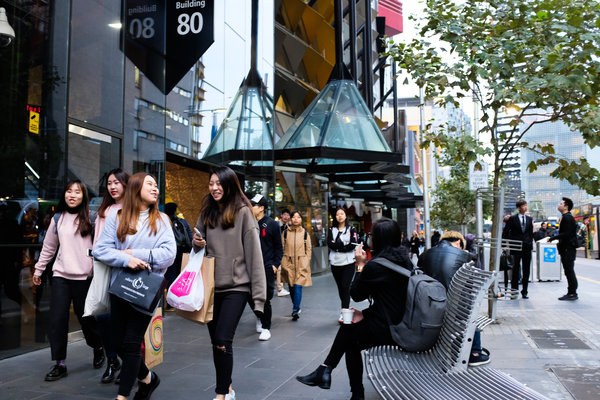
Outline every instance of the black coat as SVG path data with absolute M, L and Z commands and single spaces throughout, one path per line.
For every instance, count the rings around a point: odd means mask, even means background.
M 405 307 L 408 278 L 372 260 L 366 264 L 361 273 L 357 272 L 352 283 L 350 293 L 353 300 L 357 302 L 368 300 L 372 301 L 372 305 L 363 311 L 364 320 L 373 332 L 383 332 L 389 336 L 388 319 L 395 324 L 400 322 L 403 316 Z M 385 258 L 411 271 L 414 266 L 408 257 L 407 250 L 402 247 L 385 249 L 375 257 Z
M 445 286 L 448 291 L 453 276 L 462 265 L 471 261 L 471 257 L 469 253 L 453 246 L 446 240 L 442 240 L 438 245 L 424 252 L 419 258 L 418 265 L 426 274 L 437 280 Z
M 502 238 L 505 239 L 517 240 L 522 242 L 522 252 L 532 251 L 533 247 L 533 222 L 532 217 L 526 216 L 525 231 L 522 230 L 521 225 L 520 214 L 515 214 L 509 218 L 502 232 Z M 511 251 L 512 254 L 521 252 L 515 251 Z
M 558 235 L 552 237 L 550 241 L 558 240 L 559 242 L 557 248 L 559 252 L 563 252 L 567 250 L 573 250 L 577 247 L 576 244 L 577 238 L 576 240 L 577 225 L 575 220 L 571 213 L 567 212 L 568 213 L 563 214 L 562 218 L 560 222 Z

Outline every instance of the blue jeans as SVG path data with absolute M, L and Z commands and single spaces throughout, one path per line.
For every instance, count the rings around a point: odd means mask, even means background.
M 482 349 L 481 340 L 481 333 L 480 331 L 476 331 L 474 335 L 471 351 L 472 354 L 475 353 L 481 354 Z
M 291 285 L 289 286 L 290 290 L 290 295 L 293 305 L 293 312 L 298 312 L 300 309 L 300 305 L 302 298 L 302 287 L 303 286 L 295 284 L 297 285 Z

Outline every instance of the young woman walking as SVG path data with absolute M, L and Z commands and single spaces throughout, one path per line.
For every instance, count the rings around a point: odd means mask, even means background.
M 357 270 L 351 288 L 351 297 L 358 302 L 369 299 L 371 306 L 361 311 L 355 309 L 352 324 L 345 324 L 340 326 L 330 351 L 323 364 L 310 374 L 303 376 L 298 376 L 297 380 L 306 385 L 329 389 L 331 385 L 331 373 L 344 355 L 352 394 L 351 400 L 365 400 L 362 381 L 363 365 L 361 355 L 361 350 L 380 345 L 395 345 L 390 332 L 389 325 L 399 323 L 403 317 L 408 278 L 378 263 L 376 259 L 368 261 L 361 244 L 355 251 Z M 372 227 L 372 242 L 373 258 L 382 257 L 409 270 L 413 268 L 405 248 L 401 246 L 399 225 L 389 218 L 381 218 Z
M 337 285 L 342 309 L 349 308 L 350 302 L 350 287 L 355 269 L 355 246 L 358 242 L 358 237 L 356 231 L 353 226 L 348 226 L 346 222 L 347 217 L 344 209 L 338 208 L 335 215 L 337 226 L 334 226 L 329 229 L 327 242 L 330 250 L 329 259 L 333 276 Z M 342 317 L 340 312 L 339 323 L 342 323 Z
M 249 296 L 251 296 L 255 313 L 260 317 L 263 312 L 266 299 L 266 282 L 257 222 L 252 212 L 252 206 L 242 191 L 237 177 L 234 171 L 227 167 L 216 167 L 211 172 L 209 180 L 209 194 L 205 197 L 193 242 L 195 251 L 206 246 L 206 254 L 215 258 L 215 288 L 213 320 L 207 324 L 213 348 L 213 359 L 216 371 L 216 400 L 235 400 L 235 393 L 232 388 L 233 350 L 232 345 L 236 329 Z
M 141 171 L 130 177 L 124 195 L 121 209 L 106 218 L 104 229 L 94 249 L 94 257 L 109 266 L 113 267 L 112 282 L 123 267 L 135 270 L 149 269 L 153 272 L 163 275 L 168 267 L 173 263 L 176 253 L 176 245 L 169 218 L 158 210 L 157 202 L 159 192 L 155 177 Z M 111 294 L 111 326 L 113 333 L 113 342 L 123 362 L 117 400 L 127 400 L 137 376 L 138 382 L 138 391 L 135 396 L 136 400 L 149 398 L 161 381 L 155 373 L 150 371 L 142 361 L 141 346 L 146 329 L 151 320 L 153 312 L 145 311 Z
M 106 218 L 113 213 L 121 209 L 125 191 L 130 175 L 119 168 L 109 171 L 106 179 L 105 190 L 102 202 L 97 212 L 95 224 L 94 248 L 104 228 Z M 121 369 L 121 364 L 117 356 L 117 350 L 113 343 L 110 322 L 110 313 L 96 316 L 98 330 L 103 342 L 107 360 L 107 367 L 101 379 L 101 383 L 109 383 L 114 381 L 117 373 Z
M 293 321 L 297 321 L 301 312 L 302 288 L 305 286 L 312 286 L 310 263 L 312 251 L 312 245 L 310 236 L 306 230 L 302 227 L 302 217 L 299 211 L 293 211 L 291 215 L 291 223 L 288 228 L 282 235 L 284 250 L 282 261 L 282 282 L 288 282 L 290 289 L 290 294 L 293 306 L 291 314 Z
M 86 186 L 78 180 L 67 183 L 57 207 L 57 214 L 51 220 L 43 243 L 43 247 L 32 278 L 34 285 L 39 286 L 41 282 L 41 275 L 56 253 L 56 259 L 52 268 L 52 277 L 50 310 L 51 320 L 49 337 L 52 359 L 57 363 L 45 377 L 45 381 L 55 381 L 67 376 L 66 358 L 70 308 L 72 302 L 74 312 L 81 326 L 87 344 L 94 349 L 93 368 L 102 368 L 105 358 L 101 340 L 97 331 L 96 320 L 92 317 L 82 317 L 87 293 L 91 280 L 93 261 L 88 253 L 92 247 L 92 236 L 93 228 L 89 213 L 89 198 Z

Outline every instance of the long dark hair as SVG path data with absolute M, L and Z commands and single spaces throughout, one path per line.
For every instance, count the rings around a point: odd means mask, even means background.
M 211 169 L 209 176 L 216 175 L 218 178 L 223 191 L 223 196 L 219 202 L 215 201 L 209 192 L 205 197 L 204 202 L 201 210 L 200 217 L 204 225 L 212 229 L 220 225 L 223 229 L 234 228 L 235 220 L 240 209 L 245 206 L 252 208 L 251 204 L 243 192 L 236 174 L 231 168 L 224 166 L 219 166 Z
M 115 203 L 115 201 L 108 191 L 108 180 L 110 175 L 114 175 L 117 180 L 123 185 L 124 189 L 126 188 L 130 175 L 119 167 L 108 172 L 102 179 L 101 186 L 105 189 L 102 202 L 98 209 L 97 214 L 100 218 L 105 218 L 105 212 L 108 207 Z
M 374 223 L 371 233 L 372 249 L 374 257 L 376 256 L 382 251 L 388 248 L 395 247 L 399 247 L 401 244 L 401 233 L 399 225 L 394 220 L 384 217 L 382 217 Z
M 141 196 L 141 191 L 146 177 L 150 175 L 156 182 L 156 178 L 152 175 L 144 172 L 139 172 L 130 177 L 125 191 L 121 210 L 119 210 L 119 224 L 117 230 L 117 237 L 120 242 L 124 242 L 127 235 L 132 235 L 137 233 L 136 225 L 139 218 L 142 201 Z M 158 207 L 158 202 L 150 205 L 148 212 L 148 223 L 151 229 L 150 235 L 157 235 L 157 219 L 162 221 Z
M 68 182 L 64 188 L 62 195 L 57 206 L 57 213 L 67 212 L 77 214 L 76 221 L 78 223 L 78 227 L 76 233 L 79 233 L 83 238 L 92 234 L 92 225 L 89 212 L 89 194 L 87 188 L 79 179 L 75 179 Z M 69 207 L 66 202 L 65 197 L 67 191 L 72 185 L 77 185 L 80 189 L 83 196 L 81 204 L 74 208 Z
M 338 222 L 336 217 L 339 210 L 343 211 L 346 217 L 344 223 L 346 227 L 349 227 L 347 215 L 346 209 L 345 211 L 343 207 L 337 207 L 334 211 L 332 227 L 338 227 L 339 229 L 339 222 Z

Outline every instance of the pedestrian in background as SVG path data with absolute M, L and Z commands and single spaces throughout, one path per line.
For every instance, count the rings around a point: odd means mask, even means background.
M 558 235 L 554 236 L 549 239 L 550 242 L 557 240 L 559 241 L 557 248 L 561 257 L 561 261 L 568 284 L 568 293 L 560 297 L 559 300 L 577 300 L 578 296 L 577 292 L 578 284 L 576 275 L 574 271 L 574 262 L 576 258 L 576 252 L 577 242 L 576 233 L 577 225 L 574 218 L 570 212 L 574 205 L 571 199 L 563 197 L 557 208 L 562 215 L 559 228 Z
M 237 177 L 234 171 L 227 167 L 216 167 L 210 172 L 209 193 L 205 197 L 194 235 L 193 245 L 195 250 L 206 247 L 206 255 L 215 258 L 215 286 L 213 320 L 207 324 L 213 348 L 213 359 L 216 372 L 216 400 L 235 400 L 235 393 L 232 387 L 233 353 L 233 340 L 237 326 L 249 297 L 251 298 L 256 316 L 262 316 L 266 299 L 266 287 L 265 272 L 260 243 L 257 222 L 252 212 L 252 206 L 242 191 Z
M 271 301 L 275 287 L 275 277 L 280 267 L 283 253 L 282 239 L 281 234 L 280 227 L 275 220 L 266 215 L 268 203 L 264 196 L 258 194 L 250 199 L 253 213 L 258 222 L 259 230 L 259 234 L 267 288 L 264 309 L 264 313 L 259 317 L 257 317 L 256 330 L 259 334 L 259 340 L 264 341 L 271 339 L 271 330 L 272 310 Z M 250 306 L 253 306 L 249 299 Z
M 164 206 L 165 213 L 171 221 L 173 231 L 177 247 L 177 252 L 175 260 L 171 266 L 167 270 L 164 277 L 167 279 L 169 286 L 173 283 L 180 273 L 181 271 L 183 254 L 191 252 L 193 233 L 191 227 L 185 219 L 177 217 L 177 204 L 173 202 L 168 202 Z M 168 309 L 173 309 L 168 303 L 166 307 Z
M 335 215 L 335 225 L 329 229 L 327 242 L 330 250 L 329 255 L 329 259 L 331 266 L 331 270 L 337 286 L 342 309 L 347 309 L 350 305 L 350 287 L 355 271 L 355 245 L 358 244 L 358 237 L 356 231 L 353 226 L 349 226 L 346 221 L 347 217 L 345 210 L 342 208 L 337 208 Z M 342 315 L 340 311 L 339 323 L 342 323 Z
M 534 233 L 534 240 L 537 241 L 541 240 L 548 236 L 547 231 L 547 224 L 546 222 L 542 222 L 539 230 Z
M 51 319 L 49 337 L 52 360 L 57 363 L 45 377 L 45 381 L 55 381 L 67 376 L 66 364 L 70 309 L 72 303 L 74 312 L 81 326 L 86 342 L 93 350 L 93 367 L 97 369 L 102 367 L 105 357 L 101 339 L 97 330 L 96 321 L 93 317 L 83 317 L 86 296 L 90 285 L 93 262 L 91 255 L 93 228 L 89 211 L 89 195 L 86 187 L 80 180 L 74 180 L 67 183 L 57 206 L 58 217 L 53 217 L 50 222 L 32 280 L 34 285 L 39 286 L 41 282 L 41 276 L 49 262 L 56 256 L 52 269 L 52 276 L 50 310 Z
M 502 238 L 521 242 L 521 250 L 510 250 L 510 254 L 513 260 L 511 287 L 513 291 L 518 291 L 520 279 L 522 286 L 521 294 L 523 299 L 528 299 L 528 287 L 531 263 L 533 244 L 533 219 L 525 214 L 528 209 L 526 200 L 517 200 L 516 207 L 519 212 L 509 218 L 504 227 L 502 234 Z M 521 269 L 522 271 L 522 280 L 521 277 Z
M 312 249 L 311 239 L 306 230 L 302 225 L 302 217 L 299 211 L 293 211 L 291 214 L 291 224 L 286 231 L 282 233 L 283 243 L 282 274 L 282 281 L 289 284 L 291 298 L 293 306 L 291 315 L 293 321 L 297 321 L 301 312 L 302 289 L 306 286 L 312 286 L 310 263 L 311 259 Z
M 419 256 L 419 249 L 421 245 L 421 241 L 418 235 L 417 231 L 413 231 L 412 237 L 410 239 L 410 254 L 409 254 L 411 261 L 414 255 Z
M 121 209 L 125 191 L 130 175 L 119 168 L 109 171 L 106 181 L 106 186 L 102 202 L 97 212 L 95 225 L 94 244 L 94 249 L 103 230 L 105 223 L 107 217 Z M 98 315 L 96 318 L 98 329 L 101 336 L 108 362 L 106 369 L 101 379 L 101 383 L 109 383 L 114 381 L 116 374 L 122 367 L 117 355 L 117 349 L 113 342 L 110 322 L 111 314 L 106 314 Z
M 280 221 L 279 221 L 282 235 L 284 231 L 286 231 L 289 226 L 290 221 L 291 217 L 291 213 L 289 209 L 283 209 L 280 216 Z M 277 296 L 280 297 L 286 296 L 290 294 L 290 292 L 284 288 L 281 279 L 281 268 L 279 268 L 276 275 Z
M 318 386 L 323 389 L 329 389 L 331 385 L 331 375 L 344 355 L 352 395 L 351 400 L 364 400 L 364 387 L 362 383 L 363 367 L 361 351 L 371 347 L 383 345 L 396 345 L 391 336 L 389 325 L 399 323 L 403 318 L 408 278 L 388 268 L 377 263 L 376 257 L 382 257 L 410 271 L 414 268 L 408 257 L 407 250 L 400 245 L 400 228 L 396 222 L 388 218 L 381 218 L 373 224 L 371 242 L 373 254 L 373 259 L 367 262 L 367 256 L 361 245 L 357 246 L 355 254 L 357 268 L 351 288 L 351 296 L 357 302 L 369 300 L 370 306 L 364 310 L 354 310 L 353 323 L 340 325 L 331 349 L 324 362 L 310 374 L 296 378 L 299 382 L 311 386 Z
M 155 178 L 149 174 L 141 172 L 131 176 L 126 187 L 121 209 L 106 218 L 104 229 L 94 249 L 94 257 L 112 268 L 112 284 L 123 267 L 134 270 L 148 270 L 164 276 L 166 270 L 174 261 L 176 254 L 176 245 L 170 221 L 164 213 L 159 212 L 157 203 L 159 192 Z M 111 294 L 111 324 L 113 332 L 113 341 L 123 362 L 117 399 L 126 400 L 137 378 L 139 387 L 134 399 L 148 399 L 160 383 L 158 375 L 148 369 L 142 360 L 141 347 L 147 327 L 151 321 L 154 310 L 147 311 Z

